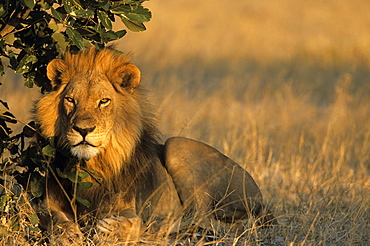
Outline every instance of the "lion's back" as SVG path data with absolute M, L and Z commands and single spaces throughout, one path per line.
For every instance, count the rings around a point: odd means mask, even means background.
M 212 147 L 204 143 L 187 138 L 175 137 L 167 140 L 164 153 L 165 159 L 165 166 L 172 177 L 180 195 L 182 202 L 194 204 L 198 208 L 200 203 L 204 206 L 214 205 L 214 201 L 217 201 L 219 207 L 224 204 L 234 203 L 235 207 L 239 207 L 240 203 L 248 202 L 258 206 L 262 203 L 262 195 L 257 185 L 249 173 L 236 163 Z M 243 214 L 246 213 L 244 208 Z

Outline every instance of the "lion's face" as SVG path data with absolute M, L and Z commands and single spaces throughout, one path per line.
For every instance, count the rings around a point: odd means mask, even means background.
M 69 83 L 62 95 L 62 107 L 68 122 L 67 132 L 66 135 L 72 154 L 80 158 L 88 160 L 95 156 L 101 148 L 105 148 L 110 137 L 114 123 L 112 119 L 117 113 L 117 95 L 111 83 L 103 76 L 98 77 L 84 78 L 77 78 Z
M 47 137 L 57 136 L 62 144 L 67 145 L 74 156 L 82 159 L 89 160 L 103 152 L 113 144 L 121 147 L 129 152 L 141 133 L 140 108 L 135 97 L 135 89 L 140 80 L 140 72 L 137 67 L 129 63 L 127 56 L 122 56 L 111 51 L 107 54 L 102 51 L 97 53 L 93 50 L 75 55 L 69 55 L 62 60 L 58 59 L 52 61 L 48 67 L 48 76 L 52 83 L 55 90 L 42 98 L 37 104 L 37 114 L 43 134 Z

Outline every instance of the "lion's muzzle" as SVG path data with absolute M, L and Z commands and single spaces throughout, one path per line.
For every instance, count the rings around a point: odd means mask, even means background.
M 94 131 L 97 127 L 85 127 L 85 128 L 74 125 L 72 128 L 73 129 L 71 133 L 68 137 L 71 147 L 71 153 L 79 158 L 83 159 L 88 160 L 95 156 L 99 151 L 98 149 L 98 145 L 94 141 Z

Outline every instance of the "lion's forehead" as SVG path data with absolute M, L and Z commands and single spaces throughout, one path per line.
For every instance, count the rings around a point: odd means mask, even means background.
M 116 92 L 112 84 L 107 80 L 103 78 L 88 79 L 84 78 L 80 78 L 70 82 L 69 83 L 66 88 L 65 93 L 66 96 L 72 96 L 76 98 L 76 99 L 80 98 L 84 100 L 84 101 L 99 100 L 106 97 L 112 97 L 116 95 Z

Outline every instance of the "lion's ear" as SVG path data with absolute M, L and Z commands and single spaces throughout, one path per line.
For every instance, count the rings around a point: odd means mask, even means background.
M 62 73 L 65 71 L 66 67 L 66 66 L 63 60 L 59 59 L 54 59 L 48 64 L 47 69 L 47 76 L 51 81 L 53 88 L 57 87 L 62 84 L 61 77 L 60 79 Z
M 118 84 L 121 87 L 126 89 L 130 92 L 132 93 L 137 86 L 139 85 L 141 77 L 141 73 L 139 69 L 139 68 L 132 64 L 127 64 L 115 70 L 111 76 L 113 82 Z

